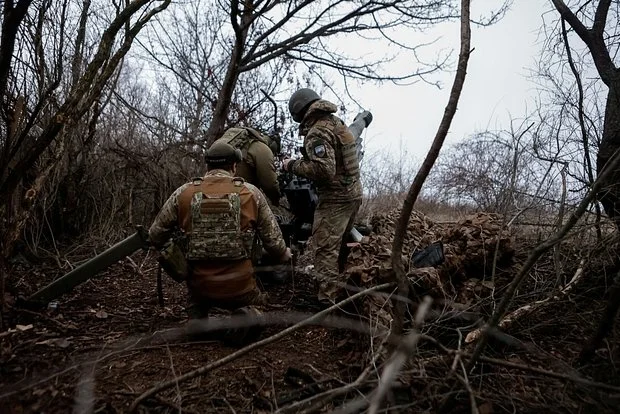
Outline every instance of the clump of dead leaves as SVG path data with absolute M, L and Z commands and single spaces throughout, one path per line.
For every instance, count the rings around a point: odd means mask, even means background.
M 487 213 L 476 213 L 455 223 L 436 223 L 420 212 L 414 211 L 409 221 L 403 248 L 403 259 L 410 279 L 415 288 L 433 296 L 439 293 L 452 295 L 457 293 L 458 288 L 468 281 L 490 279 L 493 267 L 505 268 L 510 266 L 515 252 L 513 238 L 503 227 L 500 215 Z M 387 213 L 375 214 L 370 220 L 372 231 L 361 243 L 353 246 L 350 253 L 347 273 L 354 282 L 366 287 L 389 280 L 392 276 L 391 249 L 394 237 L 395 227 L 400 211 L 394 210 Z M 445 262 L 436 268 L 413 268 L 411 261 L 412 254 L 438 241 L 442 241 L 444 249 Z
M 454 303 L 470 306 L 489 294 L 494 287 L 491 281 L 492 269 L 507 269 L 511 266 L 515 251 L 513 237 L 503 228 L 501 215 L 485 213 L 476 213 L 455 223 L 437 223 L 418 211 L 414 211 L 408 223 L 403 250 L 403 261 L 406 267 L 407 276 L 416 295 L 429 295 L 436 299 L 448 299 Z M 370 218 L 371 233 L 360 243 L 351 247 L 346 273 L 350 281 L 362 288 L 366 288 L 393 280 L 391 258 L 395 227 L 401 210 L 396 209 L 385 213 L 376 214 Z M 386 297 L 373 295 L 364 299 L 363 310 L 366 315 L 372 315 L 374 325 L 377 331 L 389 332 L 392 320 L 392 304 Z M 445 262 L 436 267 L 415 268 L 411 262 L 412 254 L 438 241 L 443 242 Z

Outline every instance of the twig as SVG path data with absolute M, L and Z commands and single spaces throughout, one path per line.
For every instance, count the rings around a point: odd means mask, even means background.
M 463 377 L 457 374 L 456 376 L 461 382 L 467 391 L 470 399 L 470 408 L 471 414 L 479 414 L 475 397 L 473 389 L 472 389 L 467 376 L 467 372 L 461 358 L 459 361 L 463 372 Z
M 299 329 L 319 321 L 329 313 L 354 300 L 375 291 L 387 288 L 394 285 L 391 282 L 386 284 L 378 285 L 355 294 L 336 304 L 322 311 L 315 314 L 309 318 L 303 320 L 296 324 L 260 341 L 251 344 L 234 352 L 231 354 L 212 363 L 187 373 L 179 377 L 169 381 L 163 382 L 147 390 L 132 402 L 129 411 L 134 412 L 140 403 L 145 399 L 150 397 L 163 390 L 170 388 L 176 384 L 208 373 L 212 370 L 238 358 L 252 351 L 261 347 L 277 341 Z
M 565 374 L 530 366 L 484 356 L 479 356 L 477 360 L 491 364 L 517 369 L 523 371 L 531 372 L 553 378 L 569 381 L 615 393 L 620 393 L 620 387 L 615 386 L 586 379 L 575 375 Z M 419 336 L 421 340 L 431 343 L 443 352 L 449 355 L 458 354 L 462 357 L 471 359 L 474 354 L 448 348 L 432 337 L 423 334 Z
M 401 339 L 390 361 L 383 371 L 379 385 L 374 394 L 369 411 L 370 414 L 373 409 L 376 411 L 381 403 L 384 395 L 388 392 L 392 382 L 414 349 L 420 339 L 428 339 L 440 349 L 448 353 L 451 351 L 432 337 L 418 333 L 418 329 L 413 329 L 411 333 L 406 337 Z M 368 397 L 364 396 L 347 403 L 334 413 L 339 414 L 346 414 L 357 413 L 364 409 L 369 403 Z M 422 324 L 431 302 L 430 297 L 425 297 L 422 303 L 417 310 L 414 322 L 414 328 L 419 328 Z M 374 362 L 368 365 L 367 369 L 374 368 Z M 378 351 L 376 355 L 381 355 Z M 388 343 L 391 339 L 392 338 L 388 338 Z
M 426 313 L 430 307 L 432 300 L 427 295 L 418 308 L 415 318 L 415 326 L 409 334 L 402 339 L 391 360 L 384 369 L 380 379 L 379 384 L 370 403 L 369 414 L 376 414 L 380 407 L 384 398 L 391 388 L 393 382 L 406 362 L 407 362 L 420 339 L 419 329 L 423 323 Z
M 17 309 L 18 312 L 28 314 L 36 317 L 50 322 L 54 324 L 61 329 L 64 333 L 70 330 L 75 330 L 78 328 L 74 327 L 68 326 L 59 321 L 44 314 L 26 309 Z
M 477 360 L 492 364 L 540 374 L 548 377 L 565 380 L 603 390 L 616 393 L 620 393 L 620 387 L 610 385 L 590 380 L 580 377 L 572 375 L 559 373 L 535 367 L 515 363 L 493 358 L 481 356 Z
M 510 305 L 517 290 L 529 272 L 541 256 L 558 243 L 563 240 L 571 229 L 582 216 L 603 186 L 612 175 L 617 167 L 620 163 L 620 151 L 616 151 L 601 173 L 593 184 L 589 192 L 579 204 L 578 208 L 572 213 L 562 228 L 548 239 L 535 247 L 532 251 L 516 276 L 508 287 L 498 307 L 492 315 L 478 342 L 468 365 L 468 370 L 474 366 L 478 357 L 482 354 L 487 342 L 489 328 L 496 327 L 499 322 L 502 318 Z
M 276 410 L 278 409 L 278 405 L 276 392 L 273 375 L 273 369 L 271 369 L 270 374 L 271 385 L 272 391 L 273 406 L 274 406 Z
M 302 411 L 308 413 L 315 412 L 322 407 L 328 402 L 355 389 L 364 383 L 373 370 L 376 358 L 380 355 L 383 348 L 383 344 L 381 344 L 377 352 L 373 356 L 373 358 L 363 371 L 354 382 L 342 386 L 338 388 L 325 391 L 307 398 L 303 400 L 297 401 L 288 406 L 276 411 L 274 414 L 282 414 L 290 412 L 298 413 L 301 406 L 302 407 L 314 401 L 313 405 Z
M 354 390 L 363 384 L 371 372 L 370 366 L 368 366 L 358 377 L 354 382 L 347 384 L 335 389 L 328 390 L 292 404 L 277 411 L 274 413 L 313 413 L 325 406 L 325 404 L 342 395 Z M 311 406 L 303 410 L 299 410 L 302 406 L 314 402 Z
M 171 370 L 174 377 L 175 378 L 176 378 L 176 374 L 174 366 L 173 357 L 169 347 L 167 343 L 166 342 L 166 347 L 165 347 L 169 358 Z M 180 388 L 178 383 L 176 383 L 175 386 L 178 398 L 178 406 L 179 414 L 181 414 L 182 410 L 182 396 Z
M 197 414 L 196 412 L 187 410 L 188 409 L 183 409 L 181 406 L 176 404 L 161 397 L 155 395 L 155 399 L 161 404 L 169 407 L 179 412 L 180 413 L 193 414 Z
M 234 408 L 228 400 L 228 399 L 224 397 L 223 400 L 231 411 L 232 414 L 236 414 L 236 410 Z
M 516 320 L 537 310 L 544 305 L 552 301 L 556 301 L 565 296 L 571 291 L 583 275 L 583 270 L 585 263 L 585 259 L 582 259 L 578 268 L 573 276 L 567 285 L 557 293 L 546 298 L 523 306 L 513 311 L 507 315 L 499 322 L 498 326 L 503 329 L 505 329 L 512 325 Z M 482 328 L 475 329 L 477 330 L 469 332 L 465 339 L 465 343 L 471 343 L 479 339 L 482 334 Z
M 143 276 L 141 268 L 130 256 L 127 256 L 126 259 L 128 263 L 133 269 L 136 273 L 137 274 Z
M 405 235 L 412 210 L 425 182 L 433 167 L 448 133 L 454 116 L 457 110 L 458 103 L 464 84 L 469 57 L 471 52 L 470 45 L 471 34 L 470 23 L 470 0 L 461 0 L 460 37 L 460 48 L 456 72 L 450 93 L 449 98 L 432 144 L 408 191 L 407 195 L 403 203 L 396 227 L 392 247 L 391 262 L 394 276 L 398 286 L 398 296 L 409 297 L 409 283 L 406 277 L 402 256 L 402 251 Z M 393 342 L 402 334 L 407 306 L 405 302 L 396 301 L 394 305 L 395 310 L 391 333 Z

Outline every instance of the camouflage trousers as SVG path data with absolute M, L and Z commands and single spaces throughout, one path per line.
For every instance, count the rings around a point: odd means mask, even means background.
M 338 293 L 343 290 L 342 286 L 346 281 L 343 272 L 348 252 L 347 245 L 347 236 L 353 226 L 356 215 L 361 204 L 361 200 L 356 200 L 346 203 L 320 202 L 315 212 L 312 234 L 312 243 L 314 251 L 314 270 L 318 287 L 318 299 L 335 301 Z

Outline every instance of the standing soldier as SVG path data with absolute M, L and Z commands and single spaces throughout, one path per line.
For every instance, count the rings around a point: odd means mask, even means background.
M 242 151 L 242 159 L 237 166 L 237 175 L 262 190 L 274 206 L 278 206 L 281 197 L 274 159 L 274 156 L 279 153 L 280 149 L 279 141 L 261 133 L 253 128 L 245 127 L 234 127 L 227 130 L 216 142 L 225 142 Z
M 336 105 L 322 98 L 311 89 L 304 88 L 295 92 L 289 100 L 289 109 L 294 121 L 300 123 L 299 135 L 304 137 L 303 150 L 303 158 L 299 160 L 284 159 L 283 168 L 295 174 L 313 180 L 317 188 L 319 200 L 314 216 L 312 239 L 315 253 L 314 266 L 319 289 L 318 300 L 324 304 L 335 301 L 343 283 L 342 276 L 346 247 L 345 235 L 351 230 L 362 199 L 362 190 L 355 138 L 342 120 L 333 114 L 337 111 Z M 373 118 L 370 112 L 365 112 L 364 122 L 367 127 Z
M 265 303 L 265 295 L 261 293 L 256 284 L 251 257 L 255 238 L 259 237 L 268 253 L 282 262 L 290 261 L 291 252 L 286 246 L 280 230 L 263 194 L 254 186 L 234 176 L 237 163 L 242 159 L 241 151 L 223 142 L 217 142 L 210 147 L 206 155 L 207 174 L 179 187 L 167 200 L 149 230 L 149 239 L 154 246 L 162 246 L 176 228 L 181 229 L 187 238 L 186 253 L 189 269 L 186 282 L 192 305 L 189 309 L 190 318 L 206 317 L 210 307 L 234 309 L 250 305 L 260 305 Z

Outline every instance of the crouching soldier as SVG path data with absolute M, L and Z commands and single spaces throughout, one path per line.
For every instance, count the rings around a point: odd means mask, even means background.
M 280 152 L 280 142 L 276 139 L 261 133 L 253 128 L 245 127 L 234 127 L 226 130 L 222 136 L 215 142 L 225 142 L 240 150 L 242 154 L 242 159 L 237 166 L 237 175 L 262 190 L 269 200 L 274 206 L 278 206 L 281 197 L 278 179 L 275 164 L 275 156 Z
M 235 176 L 236 164 L 242 160 L 241 151 L 224 142 L 217 142 L 210 147 L 206 155 L 207 172 L 205 176 L 180 186 L 167 200 L 149 230 L 150 241 L 155 246 L 162 246 L 171 236 L 175 229 L 180 229 L 184 234 L 185 256 L 188 264 L 187 287 L 192 304 L 188 310 L 190 318 L 201 318 L 207 316 L 210 308 L 215 307 L 233 310 L 250 305 L 264 305 L 267 297 L 257 287 L 251 258 L 256 236 L 260 239 L 265 250 L 272 256 L 282 262 L 291 260 L 291 251 L 286 246 L 276 220 L 263 195 L 256 187 Z

